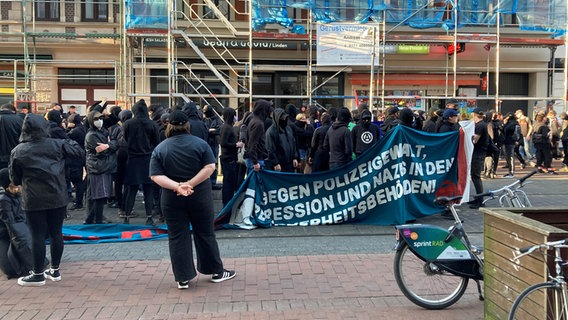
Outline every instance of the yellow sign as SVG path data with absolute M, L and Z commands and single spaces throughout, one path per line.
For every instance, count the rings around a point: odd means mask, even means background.
M 14 92 L 14 89 L 12 88 L 4 88 L 0 87 L 0 94 L 12 94 L 13 96 Z

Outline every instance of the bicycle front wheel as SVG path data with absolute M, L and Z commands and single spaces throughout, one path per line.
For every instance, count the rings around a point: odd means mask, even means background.
M 529 319 L 540 320 L 568 320 L 567 302 L 560 284 L 552 282 L 546 282 L 533 285 L 524 290 L 517 298 L 513 304 L 512 308 L 509 315 L 509 320 Z
M 434 262 L 425 262 L 417 256 L 411 251 L 405 242 L 402 248 L 396 252 L 394 262 L 394 272 L 396 281 L 403 294 L 411 301 L 417 305 L 427 309 L 444 309 L 456 303 L 462 296 L 467 288 L 468 282 L 468 278 L 457 276 L 450 273 L 444 270 Z

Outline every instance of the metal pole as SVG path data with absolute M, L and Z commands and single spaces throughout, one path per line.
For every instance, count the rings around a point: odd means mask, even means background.
M 312 93 L 313 61 L 313 51 L 312 49 L 313 43 L 312 12 L 311 7 L 308 12 L 308 19 L 307 23 L 309 39 L 308 40 L 308 62 L 306 86 L 306 91 L 308 95 L 308 106 L 312 106 L 312 97 L 313 91 Z
M 376 47 L 376 33 L 377 31 L 375 26 L 372 26 L 371 30 L 372 34 L 372 38 L 371 59 L 370 82 L 369 97 L 369 106 L 372 111 L 372 107 L 374 103 L 374 89 L 375 85 L 374 72 L 375 67 Z
M 386 10 L 383 10 L 383 16 L 382 27 L 383 25 L 382 40 L 381 38 L 383 48 L 382 53 L 382 55 L 381 66 L 379 66 L 382 72 L 381 91 L 381 110 L 384 115 L 385 105 L 385 86 L 386 72 L 385 68 L 386 64 Z
M 248 70 L 249 72 L 249 83 L 248 87 L 249 93 L 249 111 L 253 111 L 253 58 L 253 54 L 252 50 L 253 46 L 252 25 L 252 12 L 253 8 L 252 4 L 252 0 L 248 0 L 249 27 L 249 56 L 248 54 L 249 66 Z
M 497 15 L 496 20 L 497 26 L 496 49 L 496 58 L 495 66 L 496 64 L 495 77 L 495 110 L 500 113 L 499 92 L 500 85 L 499 81 L 500 75 L 499 76 L 500 70 L 500 12 L 499 14 L 500 9 L 498 6 L 496 12 Z
M 563 99 L 564 103 L 564 111 L 568 113 L 568 107 L 567 103 L 568 97 L 568 36 L 566 33 L 564 36 L 564 77 L 563 81 L 564 85 Z M 567 14 L 566 25 L 565 29 L 568 34 L 568 1 L 566 1 L 566 12 Z

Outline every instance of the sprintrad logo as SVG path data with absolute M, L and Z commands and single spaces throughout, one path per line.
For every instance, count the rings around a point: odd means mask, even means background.
M 423 247 L 431 247 L 432 245 L 432 241 L 423 241 L 419 242 L 414 242 L 413 246 L 416 248 Z

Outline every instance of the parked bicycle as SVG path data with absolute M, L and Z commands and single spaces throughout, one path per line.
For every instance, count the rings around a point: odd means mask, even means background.
M 495 190 L 490 190 L 484 193 L 474 196 L 477 197 L 482 196 L 487 198 L 482 202 L 485 203 L 488 201 L 493 199 L 498 198 L 499 203 L 500 207 L 516 207 L 520 208 L 527 207 L 531 207 L 532 205 L 530 201 L 525 192 L 520 189 L 530 182 L 525 183 L 526 180 L 538 172 L 539 171 L 535 170 L 517 180 L 510 184 Z
M 441 309 L 449 307 L 458 301 L 466 291 L 470 279 L 476 281 L 480 300 L 484 300 L 480 283 L 483 279 L 483 269 L 484 263 L 481 249 L 472 245 L 456 209 L 462 196 L 440 197 L 435 199 L 436 204 L 447 207 L 455 220 L 454 224 L 447 230 L 438 226 L 422 224 L 408 224 L 395 226 L 397 243 L 394 264 L 395 278 L 400 289 L 409 300 L 422 307 L 429 309 Z M 525 181 L 538 171 L 535 170 L 512 183 L 495 190 L 491 190 L 473 197 L 487 197 L 484 202 L 497 198 L 501 207 L 530 207 L 531 204 L 526 194 L 521 188 L 526 185 Z
M 561 248 L 568 248 L 568 239 L 563 240 L 548 242 L 519 249 L 515 255 L 514 260 L 517 264 L 522 256 L 531 254 L 537 250 L 541 252 L 545 255 L 554 248 L 554 253 L 555 275 L 551 274 L 550 270 L 547 270 L 547 275 L 548 281 L 532 285 L 526 289 L 518 296 L 514 302 L 508 318 L 509 320 L 528 319 L 534 319 L 545 320 L 547 319 L 564 320 L 568 319 L 567 286 L 566 278 L 563 269 L 568 263 L 568 261 L 563 260 L 560 254 Z
M 414 224 L 396 225 L 396 252 L 394 262 L 394 272 L 396 281 L 403 294 L 411 301 L 417 305 L 429 309 L 441 309 L 449 307 L 458 301 L 466 291 L 470 279 L 476 280 L 480 300 L 483 300 L 480 281 L 483 281 L 483 265 L 482 250 L 474 246 L 470 242 L 456 208 L 462 196 L 438 197 L 435 201 L 438 205 L 447 207 L 453 215 L 455 222 L 448 230 L 434 225 Z

